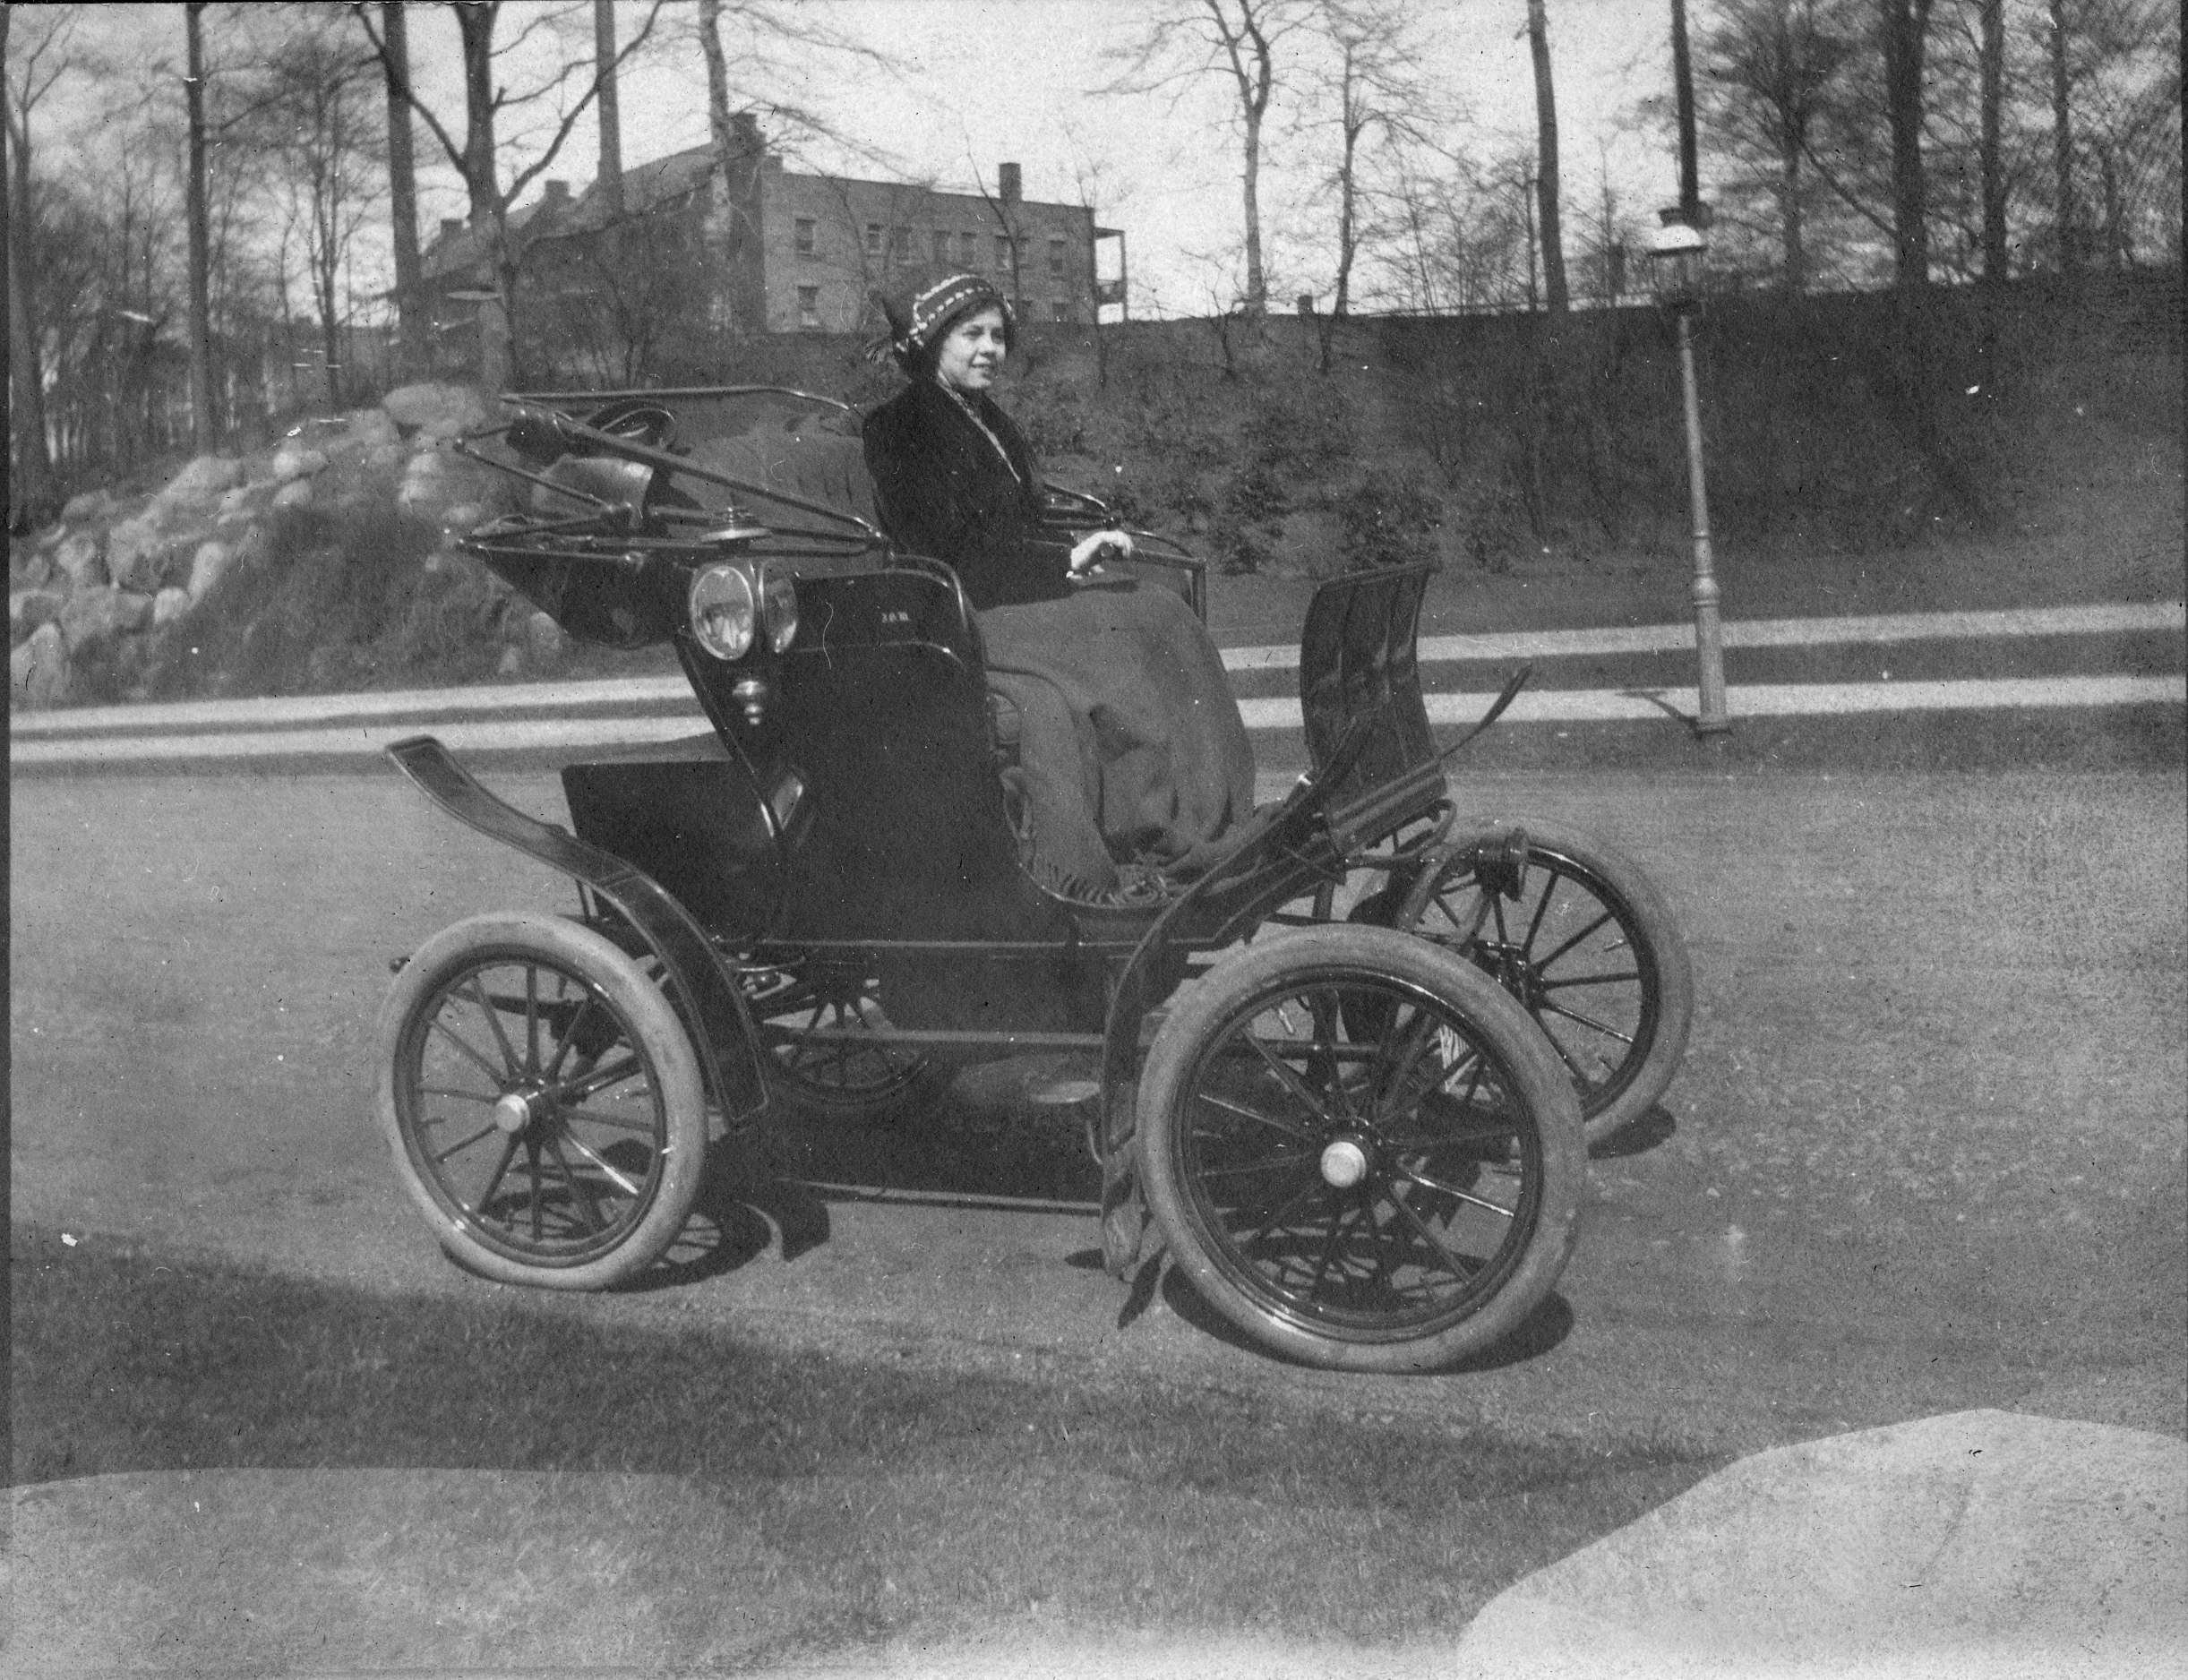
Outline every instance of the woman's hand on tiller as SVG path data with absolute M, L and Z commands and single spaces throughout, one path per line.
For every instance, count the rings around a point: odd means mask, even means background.
M 1071 549 L 1068 563 L 1069 573 L 1075 579 L 1089 572 L 1098 572 L 1103 560 L 1129 558 L 1133 552 L 1133 542 L 1128 533 L 1116 528 L 1092 533 L 1082 539 Z

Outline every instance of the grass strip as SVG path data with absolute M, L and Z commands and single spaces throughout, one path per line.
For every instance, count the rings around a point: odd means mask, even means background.
M 1031 1616 L 1050 1627 L 1385 1641 L 1456 1632 L 1492 1594 L 1681 1491 L 1722 1461 L 1678 1443 L 1648 1440 L 1517 1442 L 1485 1430 L 1316 1416 L 1242 1396 L 1157 1387 L 1133 1393 L 759 1348 L 719 1332 L 605 1325 L 511 1299 L 396 1298 L 18 1230 L 13 1274 L 13 1468 L 18 1483 L 143 1470 L 420 1469 L 676 1477 L 713 1521 L 682 1515 L 658 1530 L 631 1511 L 594 1539 L 675 1614 L 657 1619 L 662 1645 L 627 1659 L 740 1661 L 884 1639 L 957 1636 Z M 491 1641 L 497 1663 L 512 1659 L 506 1629 Z M 418 1660 L 449 1660 L 445 1645 L 412 1652 Z

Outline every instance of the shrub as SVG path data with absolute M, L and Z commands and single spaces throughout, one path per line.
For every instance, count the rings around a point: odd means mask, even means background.
M 1332 500 L 1331 510 L 1339 519 L 1339 553 L 1347 570 L 1434 559 L 1436 551 L 1431 534 L 1443 520 L 1443 504 L 1411 477 L 1372 467 L 1353 489 Z
M 1271 558 L 1270 551 L 1248 526 L 1234 524 L 1227 527 L 1221 536 L 1218 557 L 1218 570 L 1225 576 L 1241 576 L 1257 574 Z
M 1293 509 L 1287 475 L 1269 462 L 1257 459 L 1248 460 L 1233 473 L 1223 492 L 1223 510 L 1227 519 L 1235 526 L 1259 525 L 1281 533 L 1285 515 Z

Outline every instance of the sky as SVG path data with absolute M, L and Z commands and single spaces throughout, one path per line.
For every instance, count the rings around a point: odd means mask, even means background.
M 1076 203 L 1089 191 L 1098 221 L 1127 230 L 1135 314 L 1205 313 L 1232 282 L 1241 224 L 1235 93 L 1226 75 L 1158 92 L 1100 92 L 1121 70 L 1117 57 L 1177 0 L 778 0 L 777 9 L 891 56 L 888 72 L 842 56 L 809 55 L 770 73 L 740 62 L 732 39 L 732 95 L 804 106 L 874 157 L 824 142 L 804 145 L 789 164 L 867 176 L 900 175 L 957 191 L 992 182 L 998 160 L 1019 161 L 1027 198 Z M 1669 90 L 1669 0 L 1549 0 L 1567 226 L 1598 202 L 1604 177 L 1638 221 L 1676 196 L 1675 166 L 1665 137 L 1637 124 L 1636 101 Z M 1420 0 L 1422 72 L 1464 116 L 1440 130 L 1463 154 L 1484 158 L 1531 141 L 1535 108 L 1523 0 Z M 1329 289 L 1328 211 L 1309 203 L 1309 187 L 1334 159 L 1334 138 L 1293 126 L 1281 90 L 1266 135 L 1262 193 L 1274 296 Z M 625 167 L 707 141 L 704 61 L 688 35 L 619 79 Z M 581 7 L 559 38 L 542 26 L 553 8 L 511 0 L 498 39 L 526 37 L 502 66 L 507 86 L 526 89 L 591 52 L 589 7 Z M 181 4 L 95 7 L 86 34 L 141 73 L 183 61 Z M 411 7 L 413 70 L 425 99 L 460 138 L 463 106 L 453 26 L 440 7 Z M 421 124 L 417 141 L 422 233 L 466 210 L 460 183 Z M 54 131 L 96 175 L 107 133 L 99 96 L 87 87 L 54 107 Z M 597 133 L 588 112 L 547 173 L 581 190 L 597 169 Z M 530 160 L 548 127 L 545 107 L 503 124 L 504 154 Z M 622 31 L 636 30 L 645 5 L 618 0 Z M 687 31 L 697 8 L 680 0 L 665 13 Z M 223 29 L 227 6 L 208 12 L 208 36 Z M 1279 62 L 1279 75 L 1303 68 L 1297 57 Z

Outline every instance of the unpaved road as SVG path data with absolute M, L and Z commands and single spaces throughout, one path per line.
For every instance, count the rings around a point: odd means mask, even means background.
M 1092 1267 L 1091 1188 L 1057 1119 L 1011 1107 L 1007 1078 L 969 1089 L 931 1128 L 879 1147 L 830 1152 L 825 1174 L 932 1190 L 919 1205 L 792 1196 L 755 1211 L 722 1190 L 722 1244 L 711 1262 L 649 1292 L 559 1302 L 502 1290 L 511 1310 L 565 1310 L 669 1327 L 708 1321 L 771 1340 L 1127 1384 L 1137 1375 L 1293 1396 L 1302 1404 L 1487 1421 L 1522 1436 L 1669 1436 L 1734 1451 L 1902 1418 L 1990 1405 L 2181 1433 L 2184 1005 L 2188 1003 L 2188 846 L 2180 775 L 1616 774 L 1475 776 L 1460 790 L 1470 813 L 1548 818 L 1594 829 L 1645 861 L 1688 930 L 1700 1012 L 1686 1070 L 1635 1152 L 1597 1161 L 1583 1241 L 1552 1303 L 1498 1361 L 1433 1378 L 1361 1379 L 1293 1370 L 1232 1342 L 1171 1279 L 1142 1302 Z M 450 823 L 392 776 L 19 780 L 13 789 L 13 1218 L 20 1222 L 163 1249 L 208 1250 L 395 1293 L 493 1291 L 442 1262 L 398 1184 L 370 1116 L 373 1024 L 391 957 L 462 914 L 571 903 L 563 883 Z M 552 777 L 493 777 L 517 802 L 561 817 Z

